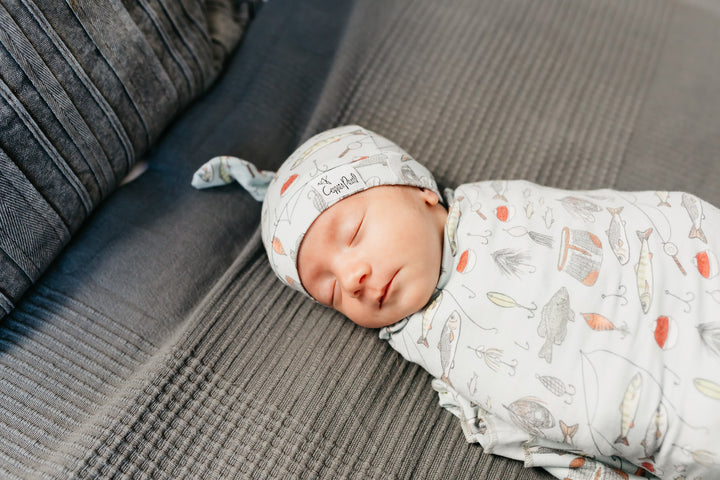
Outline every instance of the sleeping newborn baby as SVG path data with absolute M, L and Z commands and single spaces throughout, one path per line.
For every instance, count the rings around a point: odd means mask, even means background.
M 485 451 L 521 460 L 525 465 L 542 467 L 558 478 L 720 478 L 720 318 L 720 266 L 714 252 L 720 252 L 720 210 L 690 194 L 678 192 L 565 191 L 518 180 L 470 183 L 445 192 L 444 200 L 430 172 L 394 143 L 359 126 L 346 126 L 320 133 L 300 146 L 273 175 L 235 157 L 216 157 L 197 172 L 192 183 L 199 188 L 227 183 L 235 178 L 262 201 L 262 237 L 273 271 L 287 285 L 340 312 L 361 326 L 380 329 L 380 336 L 408 360 L 422 365 L 435 379 L 432 383 L 441 405 L 457 416 L 468 441 L 481 443 Z

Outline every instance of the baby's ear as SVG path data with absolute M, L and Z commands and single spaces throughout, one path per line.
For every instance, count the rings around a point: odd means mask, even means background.
M 421 195 L 426 204 L 433 206 L 439 203 L 439 198 L 436 193 L 429 189 L 420 187 Z

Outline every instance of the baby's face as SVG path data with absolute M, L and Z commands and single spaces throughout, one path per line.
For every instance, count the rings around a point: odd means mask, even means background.
M 307 291 L 318 301 L 339 311 L 356 323 L 364 327 L 377 328 L 389 325 L 421 309 L 431 297 L 439 277 L 442 252 L 443 230 L 447 214 L 436 194 L 429 190 L 404 186 L 380 186 L 363 191 L 340 201 L 322 213 L 309 228 L 300 247 L 297 264 L 301 282 Z

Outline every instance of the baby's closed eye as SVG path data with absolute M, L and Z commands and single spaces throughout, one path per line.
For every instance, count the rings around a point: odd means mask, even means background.
M 361 229 L 364 222 L 364 214 L 358 221 L 356 226 L 352 232 L 352 234 L 348 243 L 350 247 L 356 240 L 359 235 Z

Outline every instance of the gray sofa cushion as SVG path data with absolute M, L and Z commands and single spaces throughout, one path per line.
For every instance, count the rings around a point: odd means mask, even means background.
M 167 2 L 135 2 L 78 0 L 74 2 L 2 0 L 0 7 L 0 192 L 0 318 L 10 311 L 28 286 L 36 280 L 97 205 L 114 189 L 137 160 L 157 139 L 167 124 L 195 98 L 213 83 L 226 57 L 239 41 L 247 19 L 247 5 L 231 0 Z

